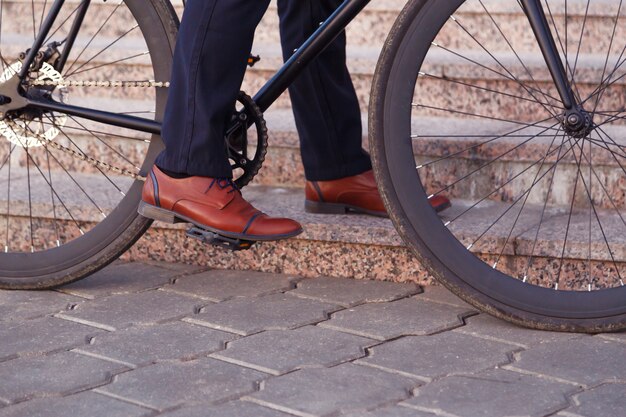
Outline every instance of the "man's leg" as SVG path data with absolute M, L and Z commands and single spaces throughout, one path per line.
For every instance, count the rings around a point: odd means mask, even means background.
M 346 36 L 342 34 L 318 57 L 290 88 L 290 94 L 301 143 L 301 152 L 307 180 L 305 209 L 310 212 L 338 214 L 353 211 L 380 216 L 388 216 L 378 190 L 372 171 L 369 155 L 362 149 L 362 130 L 359 103 L 346 64 Z M 281 22 L 281 35 L 284 59 L 288 59 L 334 10 L 341 4 L 343 0 L 277 0 Z M 440 211 L 450 206 L 450 202 L 444 197 L 438 197 L 430 202 L 436 210 Z
M 205 233 L 218 234 L 223 242 L 257 241 L 289 238 L 301 233 L 302 227 L 291 219 L 269 217 L 247 202 L 231 180 L 232 172 L 228 162 L 224 142 L 225 128 L 233 114 L 236 99 L 244 74 L 253 38 L 254 31 L 270 0 L 188 0 L 177 44 L 170 93 L 163 129 L 166 150 L 159 156 L 143 187 L 142 198 L 138 211 L 145 217 L 170 223 L 181 222 L 191 223 Z
M 266 10 L 270 0 L 188 0 L 186 6 L 177 43 L 168 102 L 164 119 L 162 135 L 167 148 L 157 159 L 157 165 L 168 171 L 192 175 L 219 178 L 232 178 L 232 171 L 227 159 L 224 138 L 225 127 L 233 113 L 235 103 L 244 75 L 256 27 Z
M 306 177 L 310 181 L 327 181 L 357 175 L 372 169 L 368 154 L 362 149 L 362 136 L 361 115 L 358 100 L 346 64 L 346 36 L 342 34 L 304 71 L 289 89 L 295 118 L 301 142 L 301 150 Z M 291 57 L 295 49 L 299 47 L 342 2 L 342 0 L 278 0 L 282 46 L 285 60 Z

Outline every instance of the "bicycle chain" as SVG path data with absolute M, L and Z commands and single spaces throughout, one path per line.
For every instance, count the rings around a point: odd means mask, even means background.
M 69 87 L 91 87 L 114 88 L 170 88 L 170 82 L 158 82 L 153 80 L 147 81 L 75 81 L 65 80 L 61 81 L 43 80 L 32 80 L 29 84 L 33 86 L 50 86 L 66 88 Z
M 102 168 L 108 171 L 117 173 L 121 175 L 133 178 L 135 180 L 140 180 L 145 181 L 147 178 L 125 169 L 114 166 L 105 162 L 100 161 L 81 152 L 71 149 L 45 137 L 44 135 L 30 131 L 29 136 L 34 137 L 44 148 L 50 146 L 60 151 L 67 153 L 80 160 L 87 162 L 98 169 Z M 7 122 L 7 124 L 12 127 L 20 127 L 15 122 L 11 121 Z
M 75 81 L 65 80 L 61 81 L 43 80 L 30 80 L 29 85 L 34 86 L 57 87 L 63 88 L 72 87 L 90 87 L 113 88 L 169 88 L 171 82 L 158 82 L 153 80 L 147 81 Z M 132 179 L 145 181 L 146 178 L 138 174 L 122 168 L 117 167 L 57 143 L 46 138 L 42 135 L 31 131 L 28 135 L 31 135 L 44 146 L 48 145 L 58 150 L 69 154 L 73 157 L 86 162 L 99 169 L 104 169 L 108 171 L 132 178 Z

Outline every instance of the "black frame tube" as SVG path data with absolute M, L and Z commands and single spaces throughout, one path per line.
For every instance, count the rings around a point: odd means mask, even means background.
M 563 63 L 561 58 L 540 0 L 521 0 L 522 5 L 530 23 L 553 80 L 560 96 L 562 103 L 566 110 L 572 110 L 576 104 L 576 100 Z
M 82 26 L 82 24 L 91 2 L 91 0 L 82 0 L 71 28 L 66 39 L 66 42 L 62 53 L 57 63 L 55 68 L 58 72 L 62 73 L 63 70 L 76 40 L 78 34 Z
M 255 96 L 254 101 L 263 113 L 285 92 L 306 66 L 327 48 L 333 41 L 362 10 L 371 0 L 345 0 L 326 21 L 322 23 L 317 31 L 301 46 L 275 75 L 262 88 Z
M 27 100 L 29 106 L 48 111 L 56 112 L 78 117 L 114 126 L 131 129 L 148 133 L 157 134 L 161 134 L 161 123 L 153 120 L 127 115 L 80 107 L 61 103 L 51 100 Z
M 38 35 L 24 60 L 23 65 L 18 75 L 19 79 L 23 80 L 26 76 L 38 53 L 46 39 L 54 23 L 58 16 L 61 9 L 65 2 L 65 0 L 55 0 L 41 27 Z

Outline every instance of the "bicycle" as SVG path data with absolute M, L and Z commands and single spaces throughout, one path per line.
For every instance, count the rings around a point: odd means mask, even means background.
M 380 189 L 393 223 L 409 247 L 440 282 L 469 303 L 493 315 L 521 325 L 548 330 L 595 332 L 626 329 L 626 245 L 625 196 L 626 160 L 624 87 L 625 35 L 619 24 L 623 2 L 593 4 L 589 1 L 491 0 L 409 0 L 392 28 L 380 58 L 372 88 L 370 107 L 370 148 Z M 0 78 L 0 173 L 6 200 L 0 222 L 5 243 L 0 259 L 0 289 L 47 289 L 80 279 L 116 260 L 147 230 L 151 222 L 136 213 L 143 181 L 162 145 L 159 137 L 178 23 L 174 9 L 167 0 L 126 0 L 114 4 L 83 0 L 66 5 L 64 0 L 0 3 L 0 50 L 3 72 Z M 361 12 L 370 0 L 346 0 L 253 98 L 242 94 L 225 138 L 239 187 L 247 185 L 261 168 L 267 147 L 267 130 L 262 115 L 288 87 L 302 69 Z M 428 198 L 443 192 L 454 198 L 454 207 L 440 217 L 429 207 Z M 513 9 L 519 15 L 513 23 L 502 18 Z M 607 23 L 590 29 L 595 18 Z

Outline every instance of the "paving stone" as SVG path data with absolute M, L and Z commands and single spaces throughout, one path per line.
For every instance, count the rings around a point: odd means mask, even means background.
M 341 417 L 436 417 L 435 414 L 407 407 L 399 406 L 395 406 L 393 407 L 387 407 L 368 412 L 360 412 L 356 413 L 342 414 Z
M 598 384 L 602 382 L 612 382 L 618 380 L 626 381 L 626 344 L 605 339 L 598 337 L 584 336 L 580 338 L 539 345 L 519 354 L 519 359 L 507 367 L 512 369 L 544 375 L 588 386 Z
M 158 290 L 154 290 L 141 293 L 133 294 L 116 295 L 99 299 L 81 304 L 75 309 L 57 316 L 70 320 L 74 320 L 109 330 L 121 329 L 133 325 L 145 325 L 157 323 L 166 320 L 193 314 L 199 307 L 198 300 L 180 295 Z
M 111 375 L 128 369 L 123 366 L 70 352 L 65 352 L 47 356 L 15 359 L 7 362 L 0 363 L 0 398 L 12 403 L 34 397 L 68 394 L 106 383 L 111 379 Z
M 412 283 L 401 284 L 388 282 L 368 280 L 360 280 L 322 277 L 324 278 L 307 279 L 299 282 L 296 289 L 289 293 L 301 297 L 308 298 L 340 305 L 344 307 L 350 307 L 368 302 L 385 302 L 392 301 L 422 292 L 420 287 Z
M 462 416 L 500 417 L 507 416 L 543 416 L 550 415 L 567 405 L 566 395 L 577 388 L 570 385 L 518 373 L 498 369 L 468 376 L 450 376 L 426 385 L 415 390 L 415 396 L 403 404 L 418 408 L 423 411 L 435 411 L 439 414 Z
M 576 395 L 572 398 L 575 405 L 563 411 L 569 415 L 574 415 L 584 417 L 614 417 L 625 414 L 626 406 L 626 385 L 622 384 L 606 384 Z
M 474 372 L 494 367 L 509 362 L 508 354 L 516 348 L 510 345 L 451 332 L 446 332 L 431 336 L 408 336 L 371 348 L 369 357 L 357 361 L 357 363 L 379 368 L 428 381 L 431 379 L 447 375 Z
M 56 313 L 67 310 L 69 306 L 84 301 L 79 298 L 72 296 L 53 292 L 31 291 L 4 291 L 0 290 L 0 321 L 28 319 Z
M 174 263 L 158 261 L 150 260 L 143 260 L 140 262 L 148 265 L 152 265 L 157 267 L 171 270 L 177 272 L 179 274 L 192 274 L 196 273 L 203 272 L 209 269 L 208 267 L 199 265 L 195 265 L 187 264 L 180 262 Z
M 465 308 L 469 310 L 477 310 L 465 302 L 446 288 L 440 285 L 434 285 L 432 286 L 427 286 L 422 289 L 424 289 L 423 293 L 419 295 L 419 299 L 421 299 L 440 303 L 452 305 L 453 306 Z
M 228 403 L 216 406 L 205 406 L 207 405 L 179 409 L 175 411 L 162 414 L 158 417 L 289 417 L 293 414 L 288 414 L 253 403 L 242 401 L 233 401 Z
M 153 415 L 153 411 L 108 397 L 97 393 L 87 391 L 66 397 L 54 398 L 36 399 L 18 404 L 5 408 L 0 408 L 0 417 L 59 417 L 78 416 L 135 417 L 147 417 Z
M 436 333 L 463 325 L 462 317 L 474 313 L 466 308 L 450 306 L 422 300 L 417 297 L 387 303 L 367 304 L 359 306 L 333 314 L 331 320 L 320 324 L 320 326 L 380 340 L 386 340 L 405 335 L 420 335 Z
M 344 413 L 362 411 L 406 399 L 409 391 L 416 386 L 416 382 L 407 378 L 378 370 L 348 363 L 332 368 L 324 368 L 306 369 L 270 379 L 265 382 L 262 390 L 245 398 L 246 400 L 300 416 L 326 416 L 332 413 Z
M 115 294 L 122 294 L 138 292 L 156 288 L 169 283 L 175 276 L 180 274 L 168 269 L 141 263 L 118 263 L 107 267 L 100 271 L 86 278 L 60 288 L 62 292 L 90 299 L 98 298 Z
M 211 355 L 214 357 L 276 375 L 282 374 L 305 367 L 333 366 L 365 355 L 365 347 L 378 343 L 374 340 L 313 326 L 307 326 L 295 330 L 277 331 L 268 331 L 240 339 L 230 343 L 228 349 Z
M 118 376 L 113 383 L 99 389 L 97 391 L 111 394 L 140 404 L 161 410 L 184 405 L 211 404 L 237 398 L 243 395 L 254 392 L 259 382 L 269 376 L 257 371 L 210 358 L 202 358 L 188 362 L 165 362 L 138 369 Z
M 133 327 L 124 330 L 98 335 L 93 339 L 92 344 L 78 348 L 76 351 L 125 363 L 134 367 L 158 361 L 180 359 L 188 360 L 200 356 L 204 356 L 225 348 L 225 343 L 233 340 L 237 337 L 231 334 L 178 321 L 171 323 L 149 326 Z
M 265 330 L 285 330 L 319 322 L 326 319 L 329 314 L 337 310 L 338 306 L 313 300 L 302 299 L 286 294 L 276 294 L 257 298 L 247 299 L 236 299 L 217 304 L 206 306 L 201 313 L 185 320 L 191 322 L 242 335 L 249 335 Z
M 454 332 L 462 333 L 484 338 L 500 341 L 526 348 L 539 344 L 571 339 L 580 337 L 580 335 L 571 333 L 540 331 L 521 327 L 504 321 L 485 314 L 481 314 L 466 319 L 466 325 L 455 329 Z
M 287 291 L 295 287 L 296 278 L 290 276 L 249 271 L 231 271 L 214 270 L 176 279 L 175 284 L 166 286 L 166 290 L 201 298 L 215 302 L 220 302 L 237 297 L 254 297 Z
M 611 340 L 617 341 L 626 343 L 626 332 L 621 331 L 623 332 L 612 333 L 602 334 L 601 337 Z
M 20 322 L 12 321 L 0 322 L 0 361 L 30 354 L 41 354 L 61 350 L 67 350 L 79 346 L 87 344 L 90 336 L 100 333 L 97 329 L 87 326 L 51 317 Z

